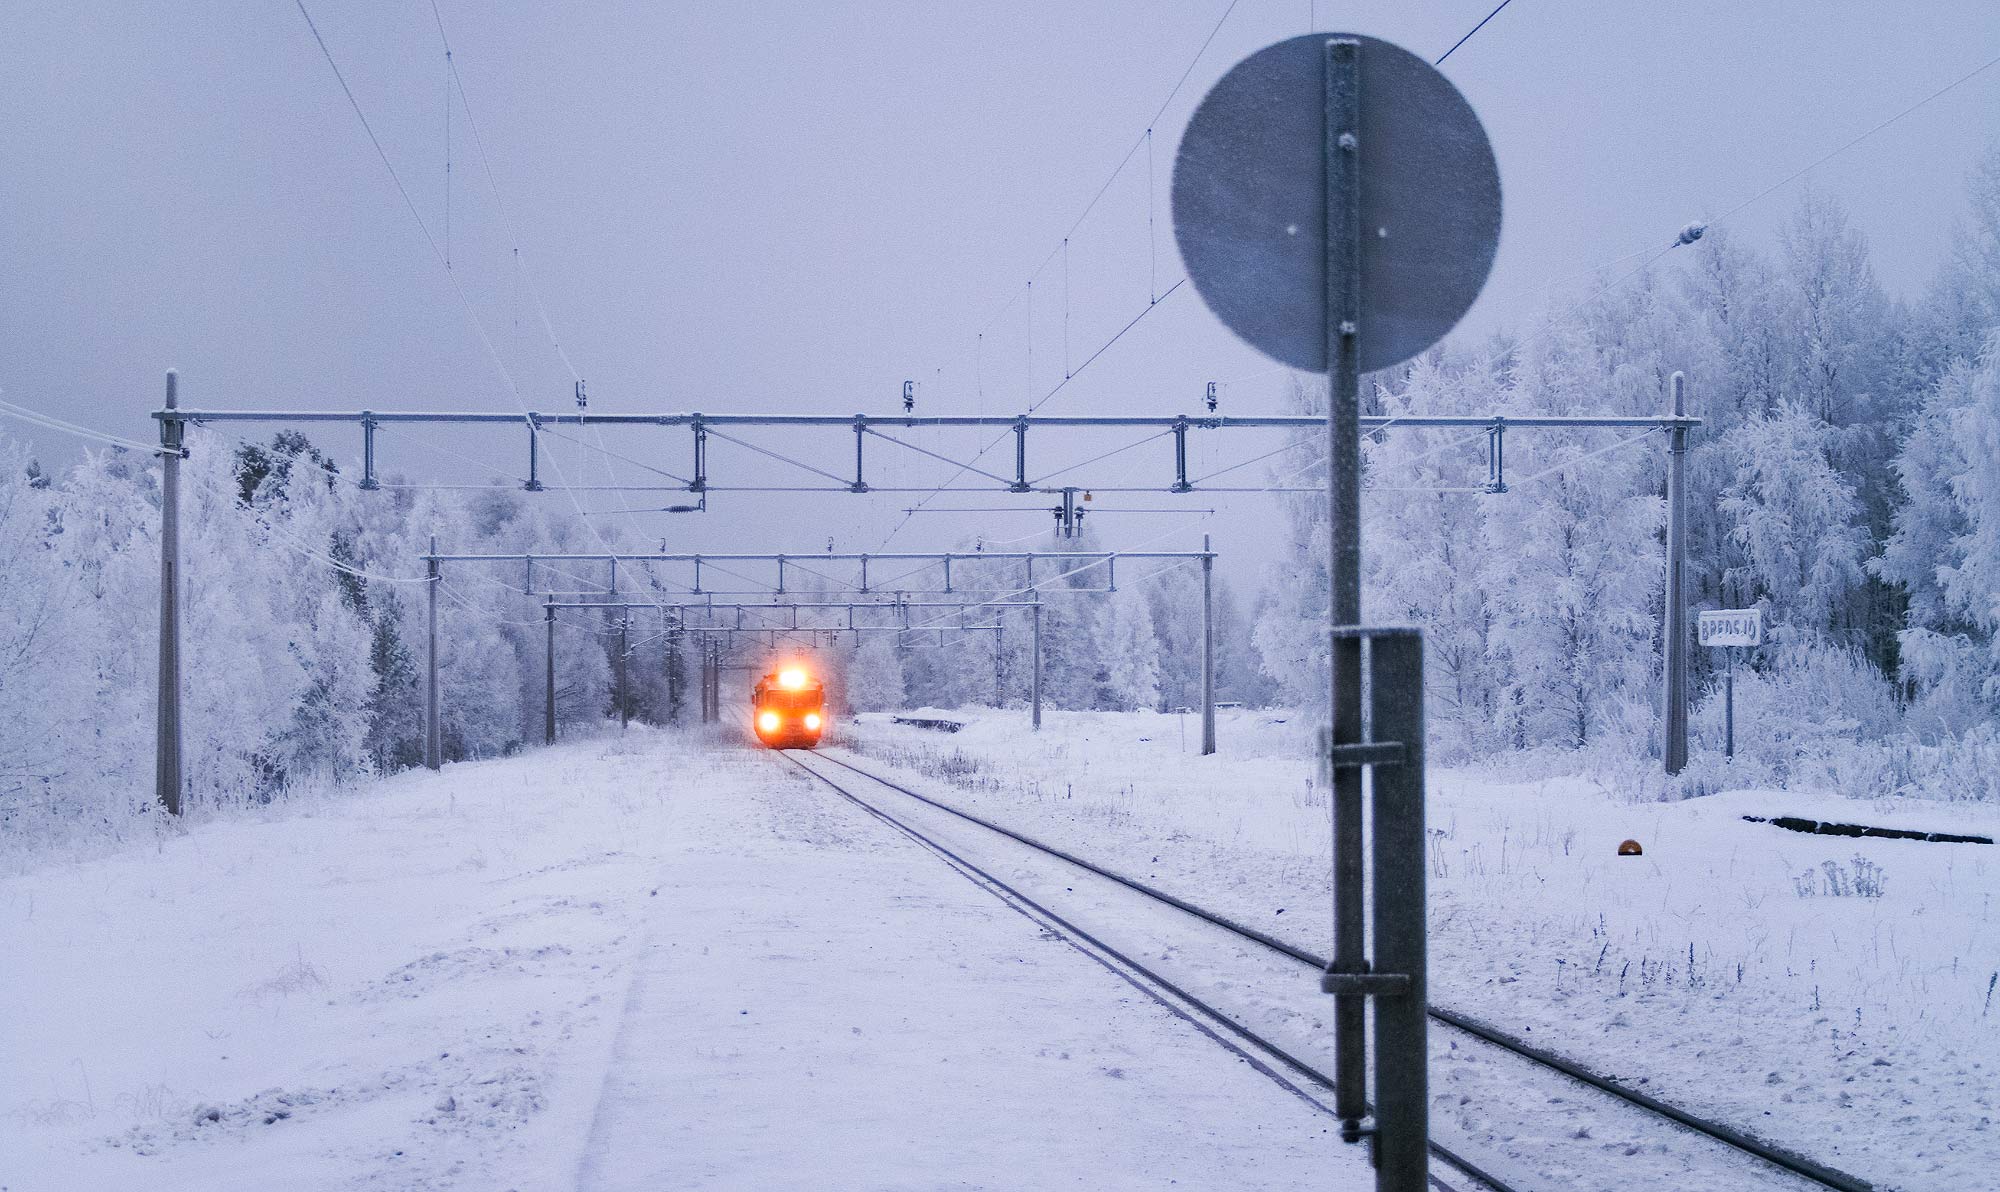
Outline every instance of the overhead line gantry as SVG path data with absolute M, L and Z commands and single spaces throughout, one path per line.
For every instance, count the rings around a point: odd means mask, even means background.
M 622 457 L 677 485 L 632 486 L 636 491 L 739 492 L 846 491 L 856 493 L 1007 492 L 1053 494 L 1085 487 L 1100 492 L 1269 492 L 1273 487 L 1216 487 L 1188 474 L 1188 432 L 1267 431 L 1323 431 L 1325 419 L 1316 415 L 1112 415 L 710 414 L 698 412 L 645 413 L 440 411 L 305 411 L 169 408 L 155 411 L 164 435 L 190 423 L 326 423 L 358 426 L 362 431 L 363 488 L 378 488 L 375 433 L 382 426 L 520 426 L 527 434 L 525 490 L 542 491 L 539 442 L 542 434 L 560 426 L 684 428 L 690 432 L 690 476 L 681 476 L 656 465 Z M 1156 438 L 1172 438 L 1172 480 L 1160 485 L 1048 485 L 1047 481 L 1087 465 L 1070 465 L 1036 477 L 1028 469 L 1028 436 L 1037 429 L 1150 431 L 1128 447 Z M 1364 434 L 1390 429 L 1484 429 L 1488 435 L 1489 488 L 1504 492 L 1503 440 L 1508 429 L 1689 429 L 1700 420 L 1668 412 L 1660 415 L 1375 415 L 1359 419 Z M 1011 477 L 915 444 L 888 432 L 928 428 L 1010 429 L 1014 436 L 1014 465 Z M 869 437 L 958 468 L 991 483 L 903 486 L 871 484 L 863 445 Z M 732 434 L 722 428 L 836 430 L 852 436 L 853 472 L 839 473 Z M 832 485 L 716 484 L 709 479 L 709 438 L 726 441 L 828 481 Z
M 1189 475 L 1187 444 L 1189 431 L 1287 431 L 1298 437 L 1282 450 L 1312 445 L 1325 423 L 1317 415 L 943 415 L 646 413 L 213 409 L 179 406 L 173 376 L 169 374 L 166 406 L 156 411 L 163 459 L 161 633 L 157 785 L 160 803 L 178 813 L 183 780 L 180 742 L 178 464 L 188 454 L 186 428 L 195 424 L 344 424 L 361 429 L 363 490 L 379 489 L 375 432 L 383 426 L 520 426 L 526 430 L 528 472 L 522 488 L 541 491 L 540 438 L 566 426 L 684 428 L 690 435 L 692 476 L 620 456 L 675 484 L 649 486 L 648 491 L 686 491 L 703 497 L 696 506 L 673 506 L 669 511 L 704 508 L 707 492 L 991 492 L 1073 494 L 1080 489 L 1102 492 L 1319 492 L 1319 487 L 1292 489 L 1281 484 L 1240 489 L 1205 483 L 1277 452 L 1230 464 L 1203 478 Z M 1364 434 L 1392 429 L 1484 429 L 1488 455 L 1487 492 L 1505 492 L 1504 441 L 1508 429 L 1633 429 L 1665 431 L 1671 477 L 1696 419 L 1688 416 L 1677 396 L 1668 413 L 1653 416 L 1492 414 L 1363 416 L 1358 427 Z M 860 592 L 870 592 L 867 560 L 924 558 L 949 566 L 952 559 L 1026 558 L 1027 584 L 1010 592 L 1034 591 L 1033 558 L 1102 561 L 1110 578 L 1115 558 L 1199 558 L 1203 568 L 1205 617 L 1204 704 L 1213 708 L 1212 623 L 1207 615 L 1211 552 L 1107 552 L 1103 554 L 975 551 L 919 555 L 907 551 L 843 556 L 863 564 Z M 1013 475 L 993 473 L 888 433 L 926 428 L 1007 428 L 1015 437 Z M 991 484 L 889 487 L 869 483 L 864 445 L 870 436 L 985 479 Z M 1060 429 L 1137 430 L 1143 437 L 1111 452 L 1031 478 L 1027 464 L 1030 433 Z M 707 465 L 710 438 L 730 442 L 832 483 L 806 486 L 712 484 Z M 853 438 L 853 472 L 845 476 L 731 433 L 759 428 L 832 429 Z M 1084 485 L 1070 475 L 1156 438 L 1172 440 L 1172 480 L 1148 485 Z M 608 562 L 614 573 L 618 561 L 713 563 L 767 559 L 780 565 L 844 557 L 830 552 L 787 555 L 606 553 L 574 558 Z M 1685 690 L 1669 669 L 1667 701 L 1670 771 L 1685 722 Z M 433 769 L 441 765 L 433 628 L 426 761 Z M 426 558 L 432 627 L 443 563 L 455 560 L 434 551 Z M 527 565 L 525 590 L 533 590 L 533 560 L 573 557 L 518 555 L 458 556 L 456 561 L 517 561 Z M 1685 536 L 1669 534 L 1669 573 L 1679 574 Z M 1204 717 L 1203 753 L 1214 752 L 1212 711 Z M 1685 617 L 1671 606 L 1665 619 L 1671 641 Z M 1058 477 L 1071 478 L 1060 487 L 1047 484 Z M 944 594 L 956 594 L 947 573 Z
M 907 611 L 915 606 L 957 610 L 961 615 L 983 609 L 1029 608 L 1032 618 L 1033 663 L 1031 693 L 1032 727 L 1041 728 L 1042 587 L 1055 580 L 1103 565 L 1109 579 L 1104 589 L 1057 587 L 1056 592 L 1116 592 L 1115 567 L 1118 558 L 1200 563 L 1202 578 L 1202 753 L 1215 753 L 1215 704 L 1213 566 L 1216 556 L 1206 537 L 1201 551 L 1125 551 L 823 552 L 799 554 L 780 552 L 687 552 L 443 553 L 434 547 L 421 557 L 430 576 L 426 689 L 429 741 L 438 741 L 439 684 L 437 670 L 436 603 L 444 564 L 522 564 L 525 568 L 523 594 L 533 596 L 533 564 L 605 563 L 611 570 L 602 598 L 558 600 L 557 593 L 542 593 L 547 625 L 547 739 L 554 741 L 553 685 L 556 617 L 559 608 L 623 613 L 618 632 L 629 633 L 631 609 L 653 609 L 682 618 L 670 631 L 713 633 L 854 633 L 929 629 L 995 632 L 996 662 L 1003 625 L 950 624 L 934 621 L 912 627 Z M 942 594 L 999 595 L 999 599 L 935 602 L 909 601 L 905 589 L 894 589 L 894 599 L 871 601 L 783 601 L 786 565 L 801 560 L 859 562 L 862 594 L 868 593 L 867 565 L 871 559 L 942 565 L 945 584 Z M 745 563 L 769 562 L 777 565 L 777 583 L 769 603 L 686 601 L 673 594 L 642 601 L 620 601 L 615 567 L 620 563 L 693 563 L 696 569 L 694 589 L 681 595 L 700 596 L 699 566 L 703 560 Z M 1024 582 L 1016 588 L 952 588 L 952 561 L 1022 562 Z M 847 626 L 798 626 L 797 608 L 846 608 Z M 688 610 L 720 610 L 736 611 L 736 626 L 688 626 L 685 621 Z M 857 625 L 853 614 L 860 609 L 901 610 L 904 624 L 894 626 Z M 792 625 L 744 625 L 744 612 L 792 611 Z M 1034 569 L 1037 560 L 1070 564 L 1069 569 L 1037 580 Z M 1035 595 L 1032 601 L 1008 600 L 1008 596 Z M 426 761 L 441 764 L 434 749 Z

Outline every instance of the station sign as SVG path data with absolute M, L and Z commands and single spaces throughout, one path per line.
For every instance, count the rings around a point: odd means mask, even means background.
M 1701 645 L 1711 647 L 1756 646 L 1761 645 L 1763 630 L 1762 608 L 1736 610 L 1709 610 L 1698 613 L 1698 637 Z

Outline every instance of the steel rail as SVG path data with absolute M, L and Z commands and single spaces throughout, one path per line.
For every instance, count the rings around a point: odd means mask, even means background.
M 1773 1165 L 1838 1192 L 1878 1192 L 1869 1182 L 1738 1130 L 1671 1105 L 1462 1013 L 1434 1005 L 1429 1008 L 1430 1017 L 1510 1052 Z M 920 793 L 840 759 L 821 754 L 826 760 L 914 799 L 1133 890 L 1324 972 L 1329 960 L 1258 929 L 1207 910 L 1167 892 Z
M 1324 1090 L 1334 1091 L 1333 1078 L 1161 974 L 1096 936 L 916 828 L 872 804 L 800 760 L 791 749 L 778 752 L 778 756 L 822 782 L 851 803 L 1004 896 L 1028 908 L 1158 986 Z M 1433 1153 L 1499 1192 L 1517 1192 L 1515 1188 L 1433 1140 L 1428 1145 Z M 1198 1028 L 1279 1084 L 1274 1073 L 1241 1048 L 1195 1022 Z M 816 755 L 876 782 L 927 803 L 933 801 L 830 756 Z M 1335 1111 L 1313 1098 L 1305 1099 L 1331 1117 Z M 1443 1190 L 1451 1188 L 1433 1177 L 1431 1182 Z M 1178 1009 L 1163 1001 L 1170 1010 Z

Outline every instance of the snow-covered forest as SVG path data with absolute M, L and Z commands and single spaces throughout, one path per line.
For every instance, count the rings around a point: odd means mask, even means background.
M 1519 333 L 1432 353 L 1376 382 L 1371 413 L 1662 413 L 1672 372 L 1687 373 L 1692 414 L 1704 420 L 1689 453 L 1689 601 L 1694 608 L 1763 607 L 1770 630 L 1736 675 L 1737 758 L 1730 782 L 1813 782 L 1855 797 L 1910 792 L 1955 799 L 1996 798 L 1994 718 L 2000 691 L 2000 494 L 1992 473 L 2000 438 L 2000 152 L 1994 149 L 1969 178 L 1970 213 L 1928 291 L 1915 301 L 1892 300 L 1873 277 L 1867 245 L 1833 197 L 1807 192 L 1771 244 L 1750 244 L 1719 229 L 1627 284 L 1554 302 Z M 1657 432 L 1623 440 L 1606 431 L 1511 435 L 1508 493 L 1487 495 L 1482 451 L 1391 428 L 1367 444 L 1366 611 L 1371 620 L 1416 622 L 1427 629 L 1432 747 L 1448 760 L 1540 747 L 1657 755 L 1665 489 L 1665 446 Z M 1313 501 L 1289 499 L 1296 551 L 1255 631 L 1262 665 L 1292 701 L 1315 697 L 1323 668 L 1324 531 Z M 1695 758 L 1686 781 L 1713 785 L 1722 756 L 1721 652 L 1696 650 Z M 1302 388 L 1301 408 L 1323 408 Z
M 1772 638 L 1737 674 L 1738 755 L 1731 781 L 1811 782 L 1854 797 L 1912 792 L 1953 799 L 1995 799 L 2000 680 L 2000 415 L 2000 149 L 1970 176 L 1970 213 L 1928 292 L 1905 302 L 1885 294 L 1838 200 L 1808 192 L 1772 243 L 1751 243 L 1717 229 L 1629 283 L 1556 296 L 1515 334 L 1444 348 L 1372 381 L 1372 413 L 1659 413 L 1671 372 L 1685 371 L 1698 430 L 1690 457 L 1690 601 L 1695 608 L 1763 606 Z M 451 549 L 545 552 L 649 548 L 587 523 L 572 505 L 512 490 L 365 492 L 296 433 L 254 446 L 200 430 L 184 469 L 188 757 L 194 804 L 255 800 L 418 764 L 422 747 L 423 553 L 432 535 Z M 1449 761 L 1551 749 L 1625 760 L 1657 753 L 1665 451 L 1658 435 L 1540 434 L 1510 442 L 1508 492 L 1487 494 L 1480 444 L 1390 428 L 1367 443 L 1367 616 L 1427 629 L 1433 750 Z M 0 825 L 11 840 L 112 831 L 150 814 L 159 477 L 151 457 L 112 449 L 52 476 L 15 440 L 0 440 L 0 750 Z M 1083 568 L 1047 587 L 1045 698 L 1056 708 L 1176 710 L 1199 701 L 1200 573 L 1184 566 L 1121 570 L 1116 593 L 1062 594 L 1054 586 L 1103 587 L 1102 570 Z M 449 759 L 502 755 L 541 739 L 542 608 L 512 577 L 464 569 L 439 585 L 444 751 Z M 1217 582 L 1220 698 L 1308 706 L 1323 698 L 1324 533 L 1314 498 L 1283 497 L 1295 550 L 1252 600 Z M 997 660 L 991 633 L 845 639 L 820 651 L 836 689 L 854 709 L 982 703 L 1026 698 L 1027 619 L 1012 609 Z M 609 635 L 570 617 L 557 657 L 563 732 L 600 731 L 614 716 Z M 632 714 L 674 720 L 690 707 L 692 663 L 683 642 L 643 615 L 635 619 Z M 1697 651 L 1696 757 L 1684 781 L 1712 788 L 1720 763 L 1719 660 Z M 626 599 L 673 598 L 635 568 L 622 577 Z M 604 584 L 605 576 L 568 575 L 574 589 Z

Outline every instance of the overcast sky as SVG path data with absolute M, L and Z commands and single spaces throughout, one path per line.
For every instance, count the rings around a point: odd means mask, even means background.
M 1269 42 L 1318 28 L 1365 31 L 1434 59 L 1486 14 L 1492 0 L 1349 4 L 1240 0 L 1156 125 L 1149 154 L 1140 137 L 1229 2 L 539 4 L 438 1 L 500 201 L 453 101 L 448 275 L 352 111 L 296 5 L 280 0 L 17 0 L 0 21 L 0 396 L 118 434 L 148 439 L 166 368 L 180 369 L 184 404 L 221 407 L 567 409 L 572 379 L 543 330 L 534 291 L 599 411 L 889 411 L 907 377 L 924 382 L 921 412 L 1016 412 L 1043 395 L 1181 276 L 1166 205 L 1174 148 L 1191 107 L 1231 63 Z M 1877 3 L 1516 0 L 1444 65 L 1488 125 L 1507 204 L 1495 274 L 1460 334 L 1519 324 L 1551 284 L 1575 291 L 1601 263 L 1666 243 L 1686 221 L 1725 211 L 2000 52 L 2000 4 L 1949 0 L 1906 6 L 1888 23 Z M 1999 67 L 1815 171 L 1811 182 L 1845 200 L 1891 292 L 1914 297 L 1936 268 L 1973 159 L 2000 129 Z M 446 243 L 446 89 L 443 45 L 428 0 L 308 0 L 307 6 L 434 240 Z M 1229 413 L 1280 409 L 1282 383 L 1183 287 L 1052 399 L 1044 412 L 1194 412 L 1207 380 L 1231 378 Z M 875 549 L 911 500 L 723 496 L 705 517 L 629 517 L 638 539 L 690 549 Z M 1098 523 L 1111 545 L 1191 546 L 1211 531 L 1245 582 L 1272 550 L 1267 497 L 1125 498 L 1125 504 L 1225 507 L 1213 520 L 1135 515 Z M 520 472 L 520 436 L 403 436 L 383 441 L 384 469 L 451 482 L 484 478 L 441 446 Z M 914 518 L 892 547 L 943 548 L 977 529 L 998 540 L 1041 531 L 1045 518 L 1008 515 Z M 1167 478 L 1163 445 L 1077 474 L 1095 484 Z M 648 432 L 607 437 L 612 449 L 683 471 L 684 437 Z M 1730 221 L 1759 244 L 1797 199 L 1795 183 Z M 718 447 L 714 480 L 777 477 L 769 462 Z M 1066 285 L 1060 241 L 1136 141 L 1142 145 L 1070 238 Z M 75 442 L 13 426 L 55 463 L 75 458 Z M 560 448 L 557 462 L 606 483 L 605 461 Z M 1095 452 L 1050 441 L 1031 473 Z M 885 479 L 935 484 L 937 465 L 915 458 Z M 833 436 L 811 458 L 839 473 L 852 443 Z M 934 503 L 1047 505 L 1046 499 L 955 496 Z M 1249 440 L 1200 452 L 1218 463 L 1255 451 Z M 648 503 L 599 493 L 595 508 Z

